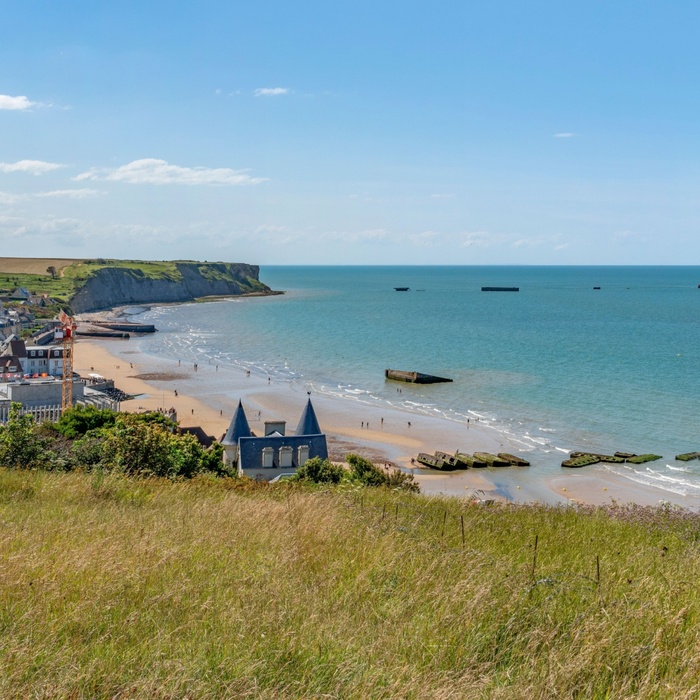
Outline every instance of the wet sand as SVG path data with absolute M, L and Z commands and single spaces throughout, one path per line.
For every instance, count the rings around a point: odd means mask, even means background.
M 551 476 L 538 475 L 530 468 L 477 469 L 445 473 L 419 468 L 410 462 L 419 452 L 454 451 L 519 452 L 518 447 L 505 441 L 502 435 L 487 425 L 473 421 L 468 427 L 442 418 L 413 414 L 394 407 L 378 408 L 353 400 L 314 395 L 312 399 L 321 427 L 328 436 L 329 450 L 334 458 L 355 451 L 375 461 L 396 465 L 414 474 L 424 493 L 523 502 L 603 504 L 612 500 L 651 505 L 663 500 L 696 509 L 699 505 L 686 498 L 633 482 L 621 476 L 598 470 L 563 470 Z M 253 433 L 263 434 L 265 420 L 285 420 L 290 434 L 294 430 L 307 399 L 305 388 L 246 373 L 236 368 L 206 364 L 194 368 L 193 364 L 141 354 L 136 343 L 126 340 L 80 339 L 76 345 L 75 370 L 85 376 L 92 371 L 114 380 L 116 387 L 137 397 L 121 404 L 122 410 L 133 411 L 175 408 L 182 426 L 199 426 L 219 440 L 225 433 L 236 405 L 241 399 Z

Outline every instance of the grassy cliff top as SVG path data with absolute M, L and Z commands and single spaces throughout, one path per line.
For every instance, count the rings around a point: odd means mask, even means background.
M 98 271 L 107 268 L 117 268 L 138 272 L 146 278 L 179 281 L 181 277 L 177 264 L 195 264 L 204 278 L 212 280 L 228 278 L 226 267 L 233 263 L 191 261 L 187 260 L 159 261 L 123 260 L 98 258 L 93 259 L 19 258 L 0 258 L 0 295 L 11 293 L 19 287 L 24 287 L 33 293 L 47 294 L 61 302 L 68 303 L 75 293 Z
M 3 658 L 0 697 L 18 697 L 363 698 L 696 698 L 700 673 L 700 560 L 698 515 L 674 510 L 618 507 L 580 509 L 531 506 L 473 506 L 463 500 L 428 498 L 381 489 L 317 490 L 203 478 L 184 483 L 75 473 L 13 472 L 0 469 L 0 517 L 5 529 L 0 545 L 0 600 Z

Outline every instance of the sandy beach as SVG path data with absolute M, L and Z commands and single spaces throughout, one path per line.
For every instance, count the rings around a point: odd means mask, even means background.
M 377 408 L 354 400 L 315 395 L 312 399 L 321 425 L 327 435 L 332 459 L 341 459 L 349 452 L 357 452 L 373 460 L 398 466 L 413 473 L 425 494 L 444 494 L 453 496 L 525 502 L 601 504 L 612 501 L 652 505 L 664 501 L 692 508 L 698 508 L 697 500 L 638 484 L 617 474 L 588 470 L 567 470 L 548 477 L 536 475 L 528 468 L 485 469 L 446 473 L 416 468 L 411 461 L 419 452 L 454 451 L 518 452 L 518 446 L 503 442 L 503 436 L 487 425 L 474 421 L 468 426 L 441 418 L 414 414 L 395 408 Z M 134 411 L 175 408 L 181 426 L 199 426 L 219 440 L 225 432 L 238 401 L 242 401 L 253 432 L 262 434 L 264 420 L 286 420 L 289 432 L 294 430 L 306 400 L 306 389 L 223 365 L 201 364 L 195 369 L 192 364 L 143 354 L 134 341 L 81 339 L 76 344 L 75 370 L 83 376 L 93 372 L 114 380 L 116 387 L 136 397 L 122 403 L 121 410 Z

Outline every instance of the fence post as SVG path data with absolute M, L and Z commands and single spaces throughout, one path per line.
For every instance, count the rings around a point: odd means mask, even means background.
M 537 558 L 538 540 L 538 536 L 537 533 L 535 537 L 533 557 L 532 570 L 532 577 L 534 580 L 536 569 Z

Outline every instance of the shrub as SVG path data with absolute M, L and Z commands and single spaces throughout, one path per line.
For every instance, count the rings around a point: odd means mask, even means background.
M 89 432 L 80 438 L 73 441 L 72 445 L 71 456 L 74 466 L 85 469 L 90 470 L 100 465 L 103 458 L 103 448 L 104 436 L 100 434 L 100 430 L 95 430 Z
M 223 456 L 224 448 L 220 443 L 214 442 L 210 448 L 203 451 L 201 462 L 202 470 L 216 475 L 222 477 L 238 477 L 238 472 L 236 467 L 232 465 L 227 465 L 223 463 Z
M 36 433 L 33 416 L 22 414 L 21 409 L 21 404 L 13 402 L 11 406 L 8 422 L 0 431 L 0 465 L 12 468 L 35 468 L 40 466 L 40 459 L 43 449 L 43 442 Z
M 79 406 L 66 410 L 55 425 L 57 430 L 65 437 L 73 439 L 84 435 L 90 430 L 107 426 L 113 426 L 115 422 L 117 414 L 113 411 L 108 409 L 98 409 L 93 406 Z
M 346 461 L 351 465 L 351 478 L 360 483 L 367 486 L 385 486 L 415 492 L 419 492 L 419 486 L 415 481 L 412 475 L 404 473 L 397 469 L 387 472 L 379 468 L 367 459 L 355 454 L 347 454 Z
M 138 421 L 128 414 L 118 418 L 113 429 L 109 431 L 102 445 L 102 463 L 127 474 L 136 474 L 156 476 L 168 476 L 172 475 L 169 447 L 170 434 L 159 426 Z
M 331 483 L 335 484 L 340 483 L 346 473 L 342 466 L 336 465 L 331 462 L 327 459 L 323 460 L 317 456 L 305 462 L 306 463 L 297 470 L 297 478 L 310 481 L 317 483 Z

